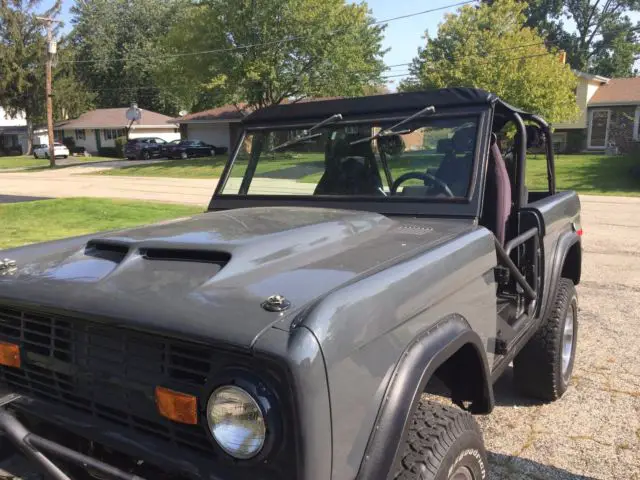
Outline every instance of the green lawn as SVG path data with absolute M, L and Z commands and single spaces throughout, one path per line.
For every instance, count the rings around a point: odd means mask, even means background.
M 629 156 L 612 157 L 599 154 L 580 154 L 578 155 L 557 155 L 556 160 L 557 188 L 564 190 L 571 189 L 583 194 L 628 195 L 640 195 L 640 181 L 630 174 L 633 167 L 640 166 L 640 159 Z M 221 157 L 186 160 L 177 160 L 145 165 L 117 168 L 100 173 L 106 175 L 121 175 L 188 178 L 217 178 L 221 175 L 226 159 Z M 314 183 L 319 181 L 323 171 L 324 157 L 323 153 L 304 153 L 300 154 L 278 154 L 266 162 L 259 163 L 256 173 L 256 177 L 261 177 L 293 179 L 305 183 Z M 437 156 L 425 159 L 406 152 L 401 159 L 392 161 L 391 168 L 394 178 L 409 171 L 423 171 L 427 168 L 437 167 Z M 543 155 L 529 155 L 527 165 L 527 184 L 531 191 L 546 189 L 546 163 Z M 232 176 L 241 176 L 246 166 L 246 159 L 236 162 Z
M 26 168 L 49 167 L 49 159 L 36 159 L 31 156 L 24 156 L 4 157 L 0 157 L 0 169 Z M 70 157 L 63 162 L 68 162 L 77 163 L 94 162 L 110 160 L 115 160 L 112 158 L 94 156 L 89 157 Z M 63 159 L 56 159 L 57 162 Z
M 605 195 L 640 196 L 640 179 L 631 174 L 632 169 L 640 167 L 640 158 L 632 156 L 609 156 L 598 154 L 582 154 L 578 155 L 558 155 L 555 160 L 556 170 L 556 182 L 558 190 L 574 190 L 582 194 Z M 547 189 L 546 158 L 541 155 L 528 156 L 527 167 L 527 185 L 530 191 L 541 191 Z
M 202 208 L 170 204 L 102 199 L 74 198 L 47 200 L 9 204 L 0 204 L 0 249 L 95 232 L 133 226 L 202 212 Z

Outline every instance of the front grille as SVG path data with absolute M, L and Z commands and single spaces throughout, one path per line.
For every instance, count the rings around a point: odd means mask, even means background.
M 16 391 L 108 421 L 123 428 L 149 435 L 177 446 L 212 454 L 211 444 L 201 425 L 184 425 L 171 422 L 158 414 L 154 396 L 155 386 L 159 385 L 197 395 L 216 369 L 221 367 L 223 359 L 213 357 L 211 349 L 101 324 L 58 315 L 29 312 L 0 306 L 0 340 L 21 345 L 22 364 L 20 369 L 0 366 L 0 378 Z

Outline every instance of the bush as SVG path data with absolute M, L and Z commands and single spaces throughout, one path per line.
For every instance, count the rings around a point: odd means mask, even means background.
M 67 147 L 70 152 L 74 152 L 76 145 L 75 139 L 72 137 L 64 137 L 62 143 Z
M 578 153 L 585 149 L 586 143 L 586 136 L 584 130 L 571 130 L 567 132 L 567 139 L 566 143 L 565 152 L 571 154 Z
M 98 150 L 98 154 L 105 157 L 120 158 L 118 155 L 117 149 L 114 147 L 103 147 Z
M 115 144 L 116 156 L 119 158 L 124 158 L 124 147 L 127 142 L 127 138 L 123 136 L 115 138 Z

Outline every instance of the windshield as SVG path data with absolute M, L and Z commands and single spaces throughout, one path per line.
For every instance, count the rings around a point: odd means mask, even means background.
M 314 131 L 310 136 L 304 128 L 263 130 L 248 133 L 233 164 L 229 178 L 220 193 L 224 195 L 262 195 L 406 197 L 429 199 L 466 198 L 469 191 L 473 168 L 478 120 L 475 116 L 441 118 L 418 118 L 402 126 L 392 134 L 369 139 L 377 133 L 398 123 L 372 121 L 348 125 L 327 125 Z

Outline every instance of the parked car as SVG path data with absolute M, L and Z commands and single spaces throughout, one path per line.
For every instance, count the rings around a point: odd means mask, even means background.
M 33 154 L 34 158 L 49 158 L 49 145 L 44 144 L 34 146 L 33 150 Z M 66 159 L 70 154 L 68 148 L 64 145 L 60 143 L 54 143 L 54 154 L 56 158 L 61 157 Z
M 128 160 L 136 159 L 149 160 L 147 159 L 162 157 L 165 151 L 165 146 L 167 143 L 164 139 L 156 137 L 146 137 L 131 139 L 124 145 L 124 155 Z
M 65 239 L 0 251 L 0 430 L 53 479 L 85 478 L 61 472 L 59 464 L 91 470 L 93 478 L 290 479 L 482 480 L 490 477 L 483 436 L 472 414 L 488 414 L 495 407 L 494 384 L 512 363 L 514 384 L 524 394 L 547 402 L 559 399 L 567 390 L 574 366 L 578 328 L 577 286 L 582 262 L 580 203 L 575 191 L 556 191 L 551 129 L 539 116 L 520 111 L 481 89 L 457 88 L 283 105 L 258 110 L 242 120 L 242 142 L 223 171 L 206 213 L 147 226 Z M 546 185 L 538 191 L 526 191 L 527 146 L 536 138 L 545 141 Z M 515 131 L 514 147 L 501 150 L 496 135 Z M 297 150 L 286 162 L 274 151 Z M 300 154 L 300 144 L 315 150 Z M 448 400 L 433 401 L 435 393 Z
M 182 140 L 173 144 L 167 145 L 165 155 L 169 158 L 180 158 L 185 159 L 193 157 L 198 157 L 222 155 L 227 152 L 227 147 L 219 147 L 197 140 Z

